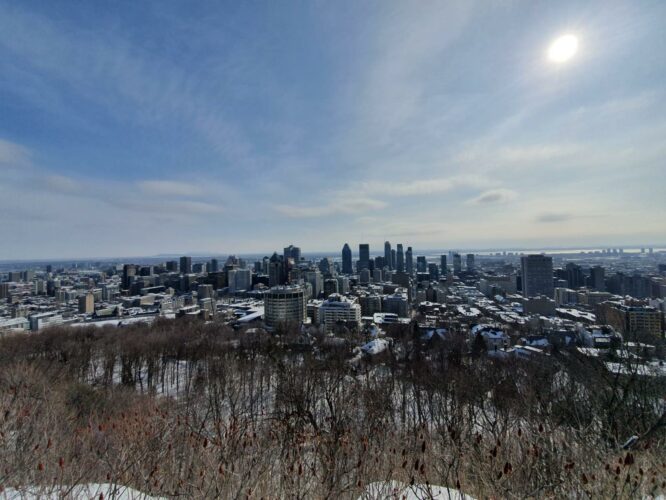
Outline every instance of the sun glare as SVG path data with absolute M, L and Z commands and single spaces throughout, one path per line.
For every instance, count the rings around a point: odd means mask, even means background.
M 557 38 L 555 41 L 553 41 L 548 50 L 548 57 L 552 62 L 559 63 L 565 62 L 572 58 L 576 53 L 578 49 L 578 40 L 576 36 L 569 34 Z

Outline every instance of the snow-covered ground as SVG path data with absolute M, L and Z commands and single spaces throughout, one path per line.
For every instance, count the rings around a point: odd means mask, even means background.
M 151 496 L 129 487 L 105 483 L 89 483 L 87 484 L 77 485 L 70 488 L 66 487 L 59 489 L 30 486 L 20 490 L 9 488 L 0 493 L 0 499 L 5 500 L 51 500 L 49 499 L 57 500 L 64 497 L 75 499 L 93 499 L 102 498 L 106 499 L 125 500 L 156 500 L 162 498 Z
M 358 500 L 387 500 L 391 499 L 422 500 L 428 499 L 437 500 L 474 500 L 474 498 L 461 492 L 457 489 L 440 486 L 420 484 L 409 485 L 398 481 L 385 481 L 372 483 L 368 485 L 364 493 L 360 496 Z

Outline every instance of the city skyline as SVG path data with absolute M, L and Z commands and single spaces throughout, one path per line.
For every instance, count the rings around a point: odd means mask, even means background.
M 347 240 L 354 250 L 361 241 L 380 253 L 384 240 L 408 242 L 415 249 L 446 247 L 464 249 L 663 245 L 666 240 L 663 218 L 666 202 L 661 192 L 666 115 L 663 19 L 666 5 L 658 2 L 559 2 L 555 4 L 466 2 L 455 4 L 385 2 L 347 5 L 276 6 L 199 4 L 179 7 L 168 3 L 58 5 L 40 2 L 0 3 L 0 195 L 4 201 L 0 227 L 0 257 L 4 260 L 204 253 L 209 255 L 258 253 L 293 241 L 315 252 L 331 252 Z M 572 32 L 578 38 L 577 53 L 566 61 L 548 56 L 552 41 Z

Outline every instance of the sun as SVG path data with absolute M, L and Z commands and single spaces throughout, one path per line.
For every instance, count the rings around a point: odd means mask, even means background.
M 564 63 L 573 57 L 576 53 L 578 49 L 578 38 L 571 34 L 567 34 L 558 38 L 552 42 L 548 50 L 548 57 L 550 61 L 557 63 Z

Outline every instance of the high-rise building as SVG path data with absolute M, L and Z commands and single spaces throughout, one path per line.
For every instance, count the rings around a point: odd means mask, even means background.
M 354 331 L 358 331 L 361 321 L 361 306 L 357 301 L 342 296 L 338 294 L 332 294 L 328 299 L 323 302 L 319 309 L 319 321 L 325 333 L 333 333 L 337 327 L 342 326 L 346 327 Z
M 321 259 L 318 266 L 321 273 L 325 275 L 329 275 L 333 274 L 334 270 L 334 267 L 332 259 L 328 257 L 326 257 Z
M 439 269 L 436 263 L 429 263 L 428 266 L 428 272 L 430 276 L 430 280 L 434 281 L 438 281 L 439 279 Z
M 407 248 L 407 250 L 405 254 L 405 270 L 407 274 L 412 275 L 414 271 L 413 264 L 413 255 L 412 248 L 411 246 Z
M 467 271 L 470 272 L 474 272 L 475 268 L 475 258 L 474 254 L 470 253 L 469 252 L 466 256 L 466 263 Z
M 9 298 L 10 294 L 9 289 L 9 283 L 0 283 L 0 299 L 5 299 Z
M 286 262 L 290 257 L 297 265 L 300 261 L 301 257 L 301 249 L 292 245 L 288 245 L 290 246 L 284 248 L 284 258 Z
M 323 291 L 323 277 L 319 270 L 309 271 L 305 273 L 305 281 L 311 285 L 312 289 L 312 298 L 318 298 Z
M 349 293 L 350 288 L 349 279 L 347 276 L 339 276 L 337 277 L 338 285 L 338 293 L 345 294 Z
M 81 295 L 78 299 L 78 309 L 79 313 L 84 314 L 90 314 L 94 312 L 94 294 L 89 292 L 84 295 Z
M 332 294 L 338 293 L 339 288 L 338 279 L 334 278 L 324 279 L 324 297 L 328 297 Z
M 398 272 L 403 272 L 405 271 L 404 264 L 404 258 L 403 245 L 401 244 L 397 244 L 396 265 L 395 270 L 396 268 Z
M 565 273 L 566 277 L 567 285 L 570 289 L 576 289 L 581 287 L 585 285 L 585 280 L 583 272 L 581 266 L 571 262 L 566 264 L 565 269 Z
M 427 270 L 427 261 L 425 256 L 417 256 L 416 262 L 417 264 L 417 272 L 422 273 L 426 272 Z
M 605 291 L 605 269 L 601 266 L 595 266 L 590 269 L 590 285 L 594 290 L 599 291 Z
M 352 253 L 349 246 L 346 242 L 342 249 L 342 274 L 353 274 L 352 259 Z
M 166 264 L 166 270 L 169 272 L 177 272 L 178 270 L 178 262 L 176 261 L 167 261 Z
M 273 287 L 276 286 L 285 284 L 286 280 L 286 273 L 285 264 L 283 256 L 279 256 L 275 251 L 269 261 L 268 269 L 269 279 L 269 286 Z
M 359 272 L 364 269 L 369 269 L 369 264 L 370 260 L 369 253 L 369 244 L 359 244 L 359 253 L 358 270 Z
M 458 253 L 454 253 L 453 256 L 453 271 L 455 275 L 459 275 L 462 271 L 462 259 L 460 254 Z
M 447 271 L 447 256 L 445 255 L 441 255 L 440 258 L 440 271 L 442 275 L 442 276 L 446 277 Z
M 191 274 L 192 272 L 192 258 L 188 256 L 184 256 L 180 257 L 180 270 L 181 274 Z
M 392 254 L 391 245 L 389 241 L 386 241 L 384 245 L 384 254 L 385 264 L 389 269 L 393 269 L 392 264 Z
M 552 299 L 554 295 L 553 270 L 552 257 L 538 254 L 534 254 L 521 257 L 522 278 L 522 292 L 525 297 L 531 297 L 542 295 Z
M 215 258 L 212 258 L 210 262 L 210 272 L 213 273 L 219 272 L 220 268 L 219 267 L 219 260 Z
M 264 320 L 267 326 L 272 327 L 282 322 L 287 322 L 292 321 L 299 322 L 303 321 L 307 314 L 307 298 L 303 287 L 296 285 L 291 286 L 282 286 L 272 287 L 269 291 L 264 294 Z
M 397 256 L 396 258 L 397 253 L 395 249 L 392 249 L 391 252 L 391 259 L 390 264 L 391 270 L 396 270 L 396 262 Z
M 135 276 L 137 275 L 137 266 L 130 264 L 125 264 L 123 267 L 122 285 L 123 289 L 128 289 Z

